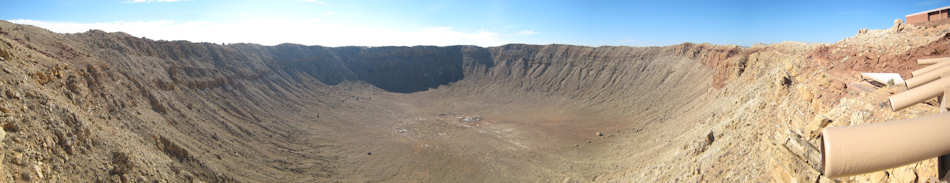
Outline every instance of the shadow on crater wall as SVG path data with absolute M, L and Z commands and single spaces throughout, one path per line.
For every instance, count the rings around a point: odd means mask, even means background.
M 335 85 L 347 80 L 356 81 L 363 81 L 390 92 L 408 93 L 426 90 L 463 79 L 465 72 L 462 68 L 489 68 L 493 66 L 491 54 L 488 49 L 471 46 L 436 47 L 432 46 L 398 47 L 328 47 L 285 44 L 272 47 L 268 50 L 275 62 L 284 67 L 285 71 L 309 74 L 326 84 Z

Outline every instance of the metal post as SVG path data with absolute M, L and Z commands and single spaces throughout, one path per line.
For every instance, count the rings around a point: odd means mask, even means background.
M 945 154 L 939 157 L 938 158 L 938 178 L 943 180 L 947 180 L 947 174 L 949 170 L 950 172 L 950 154 Z M 947 112 L 950 104 L 950 101 L 947 101 L 950 96 L 950 91 L 945 91 L 944 90 L 943 95 L 940 96 L 940 103 L 939 108 L 941 113 Z

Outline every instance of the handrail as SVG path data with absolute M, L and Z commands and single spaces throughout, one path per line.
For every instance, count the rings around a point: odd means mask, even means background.
M 941 62 L 916 70 L 911 72 L 912 76 L 916 77 L 918 76 L 929 72 L 943 67 L 946 66 L 950 65 L 950 62 Z
M 843 127 L 833 127 L 822 129 L 822 140 L 821 153 L 824 175 L 832 178 L 866 173 L 900 166 L 950 153 L 950 113 L 942 113 L 913 119 L 902 120 Z
M 889 102 L 891 107 L 893 111 L 896 111 L 902 109 L 911 105 L 916 104 L 941 95 L 945 91 L 950 87 L 950 77 L 945 77 L 921 86 L 893 95 L 889 97 Z
M 929 64 L 933 64 L 941 62 L 950 61 L 950 57 L 940 57 L 942 58 L 937 58 L 919 59 L 918 58 L 917 63 L 922 65 Z

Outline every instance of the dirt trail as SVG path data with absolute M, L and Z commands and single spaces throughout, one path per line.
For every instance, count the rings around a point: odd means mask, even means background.
M 790 43 L 745 47 L 687 43 L 665 47 L 588 47 L 564 45 L 508 45 L 486 48 L 470 46 L 430 47 L 329 47 L 290 45 L 219 44 L 148 40 L 121 33 L 94 31 L 77 34 L 57 34 L 36 27 L 0 22 L 0 75 L 3 97 L 0 101 L 3 129 L 1 182 L 65 181 L 74 180 L 129 182 L 495 182 L 599 182 L 622 181 L 646 182 L 707 181 L 722 182 L 827 181 L 783 145 L 789 134 L 811 139 L 812 121 L 830 119 L 833 127 L 916 116 L 933 110 L 920 104 L 900 113 L 890 112 L 878 105 L 892 88 L 859 91 L 850 86 L 859 80 L 848 76 L 860 71 L 906 72 L 908 59 L 944 55 L 946 27 L 911 27 L 901 34 L 875 30 L 829 45 Z M 916 180 L 932 180 L 931 160 L 887 171 L 846 179 L 857 181 L 902 181 L 911 176 Z

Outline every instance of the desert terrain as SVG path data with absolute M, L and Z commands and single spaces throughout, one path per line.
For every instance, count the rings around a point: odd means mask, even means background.
M 90 31 L 76 34 L 59 34 L 36 27 L 0 21 L 0 126 L 0 182 L 838 182 L 912 182 L 937 181 L 934 159 L 883 171 L 838 179 L 823 177 L 811 165 L 817 156 L 797 148 L 818 146 L 817 134 L 824 127 L 874 123 L 935 113 L 934 101 L 894 112 L 886 105 L 888 95 L 904 90 L 900 87 L 874 86 L 859 79 L 858 72 L 896 72 L 908 77 L 917 59 L 950 55 L 950 26 L 901 25 L 891 29 L 865 30 L 832 44 L 790 42 L 745 46 L 686 43 L 661 47 L 542 45 L 511 44 L 495 47 L 460 46 L 370 47 L 328 47 L 287 44 L 272 46 L 153 40 L 119 32 Z

